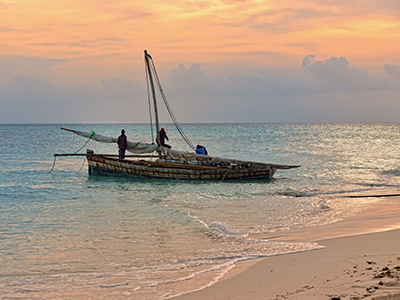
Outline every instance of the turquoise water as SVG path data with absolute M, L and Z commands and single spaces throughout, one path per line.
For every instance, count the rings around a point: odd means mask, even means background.
M 140 124 L 75 124 L 71 125 L 0 125 L 0 298 L 45 299 L 162 299 L 210 285 L 234 266 L 235 262 L 251 258 L 320 248 L 316 243 L 281 243 L 250 238 L 259 234 L 331 223 L 374 207 L 382 199 L 374 198 L 351 199 L 338 197 L 341 193 L 400 186 L 400 168 L 398 157 L 400 124 L 201 124 L 181 125 L 192 143 L 206 146 L 210 155 L 278 164 L 291 164 L 302 165 L 299 169 L 277 171 L 274 180 L 207 182 L 115 177 L 88 176 L 84 158 L 58 158 L 54 170 L 48 174 L 52 166 L 54 153 L 75 153 L 87 140 L 59 129 L 63 127 L 106 135 L 118 136 L 121 129 L 125 129 L 129 139 L 151 142 L 149 125 Z M 88 147 L 98 153 L 117 153 L 117 146 L 90 141 L 80 152 L 84 153 Z M 187 149 L 170 123 L 165 125 L 172 147 L 179 150 Z

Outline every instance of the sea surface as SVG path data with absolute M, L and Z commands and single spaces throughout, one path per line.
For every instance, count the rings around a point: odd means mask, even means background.
M 51 172 L 55 153 L 85 153 L 87 148 L 99 153 L 117 153 L 117 145 L 97 143 L 59 129 L 63 127 L 117 137 L 123 127 L 129 140 L 151 142 L 150 126 L 146 124 L 53 124 L 49 125 L 0 125 L 0 299 L 163 299 L 209 286 L 230 270 L 238 261 L 273 255 L 317 249 L 322 246 L 312 243 L 277 242 L 254 238 L 258 235 L 303 227 L 312 227 L 335 222 L 373 208 L 382 198 L 347 198 L 339 196 L 346 192 L 376 190 L 388 187 L 400 187 L 400 124 L 182 124 L 182 128 L 192 143 L 205 145 L 210 155 L 277 164 L 302 165 L 298 169 L 278 170 L 273 180 L 244 180 L 204 182 L 109 176 L 88 176 L 85 157 L 58 157 Z M 189 150 L 171 124 L 163 124 L 174 149 Z

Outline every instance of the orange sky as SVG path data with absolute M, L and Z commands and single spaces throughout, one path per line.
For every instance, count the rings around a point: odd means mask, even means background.
M 159 76 L 180 120 L 186 122 L 371 122 L 400 121 L 398 112 L 400 105 L 400 0 L 277 0 L 273 1 L 251 0 L 140 0 L 0 0 L 0 104 L 3 109 L 0 113 L 0 122 L 147 122 L 143 52 L 146 48 L 154 59 Z M 120 107 L 128 107 L 121 113 Z
M 299 67 L 304 56 L 311 53 L 320 59 L 327 59 L 332 56 L 344 56 L 355 66 L 373 70 L 381 70 L 384 63 L 400 64 L 399 38 L 400 34 L 400 6 L 393 1 L 345 1 L 241 1 L 237 0 L 191 1 L 161 1 L 27 0 L 0 1 L 0 36 L 0 56 L 4 59 L 16 56 L 46 58 L 66 61 L 52 68 L 55 74 L 106 76 L 111 74 L 128 77 L 135 70 L 143 70 L 143 50 L 147 49 L 156 59 L 158 67 L 172 69 L 183 63 L 187 64 L 200 63 L 204 69 L 227 65 L 239 65 L 266 68 L 270 66 L 289 67 Z

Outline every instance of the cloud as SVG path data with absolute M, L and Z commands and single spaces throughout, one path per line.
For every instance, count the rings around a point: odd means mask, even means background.
M 35 102 L 33 103 L 47 102 L 56 99 L 60 97 L 67 97 L 70 92 L 70 89 L 66 87 L 60 87 L 55 85 L 50 81 L 42 79 L 38 76 L 23 75 L 19 75 L 14 78 L 14 84 L 10 85 L 5 85 L 1 90 L 0 97 L 1 103 L 7 103 L 15 101 L 22 103 Z
M 132 115 L 133 107 L 144 113 L 147 103 L 141 99 L 145 98 L 145 88 L 139 88 L 139 84 L 126 80 L 121 80 L 117 78 L 111 78 L 107 80 L 103 80 L 100 86 L 78 85 L 71 87 L 55 84 L 38 76 L 24 75 L 20 75 L 15 77 L 12 83 L 0 87 L 0 104 L 2 108 L 0 112 L 0 123 L 40 123 L 54 122 L 58 123 L 63 122 L 100 122 L 103 120 L 109 122 L 120 122 L 124 119 L 129 119 Z M 141 97 L 140 101 L 136 100 Z
M 308 55 L 303 58 L 302 65 L 303 68 L 306 68 L 313 63 L 315 59 L 315 55 L 310 54 Z
M 178 68 L 172 71 L 172 72 L 168 86 L 172 93 L 176 95 L 183 96 L 188 96 L 192 95 L 199 96 L 215 96 L 218 94 L 216 85 L 217 81 L 213 80 L 206 74 L 202 70 L 199 64 L 196 63 L 191 65 L 189 69 L 185 68 L 183 64 L 180 64 Z
M 390 76 L 394 77 L 396 79 L 400 80 L 400 65 L 386 64 L 384 66 L 384 71 Z
M 6 10 L 10 8 L 14 7 L 16 6 L 8 3 L 2 2 L 0 2 L 0 10 Z
M 303 58 L 301 66 L 296 69 L 288 69 L 278 72 L 270 69 L 242 72 L 225 76 L 212 77 L 196 63 L 187 68 L 182 64 L 172 71 L 169 79 L 160 78 L 162 85 L 176 116 L 183 116 L 183 122 L 204 121 L 210 122 L 221 121 L 265 121 L 263 116 L 268 116 L 268 121 L 289 121 L 335 120 L 332 112 L 338 112 L 336 119 L 342 121 L 339 115 L 340 107 L 329 102 L 334 101 L 336 95 L 341 95 L 340 105 L 345 106 L 349 103 L 357 103 L 357 107 L 368 97 L 369 107 L 381 107 L 376 103 L 381 103 L 380 92 L 385 92 L 385 97 L 389 97 L 382 107 L 389 111 L 395 110 L 400 88 L 400 82 L 392 78 L 400 79 L 400 66 L 385 64 L 386 75 L 377 75 L 353 67 L 345 57 L 332 57 L 323 61 L 316 59 L 315 55 L 309 54 Z M 132 80 L 113 77 L 101 81 L 96 85 L 80 84 L 72 86 L 60 85 L 39 76 L 27 75 L 14 76 L 11 83 L 0 86 L 0 123 L 61 122 L 147 122 L 147 108 L 146 86 Z M 372 112 L 363 116 L 379 118 Z M 313 110 L 321 117 L 317 120 L 313 116 Z M 384 120 L 383 111 L 379 116 Z
M 252 28 L 258 30 L 263 30 L 272 33 L 285 34 L 295 32 L 300 32 L 305 31 L 309 27 L 308 22 L 313 20 L 320 19 L 324 17 L 331 18 L 335 16 L 330 10 L 329 7 L 321 7 L 317 8 L 313 7 L 310 8 L 305 6 L 294 8 L 290 8 L 291 3 L 273 8 L 268 7 L 261 11 L 248 16 L 246 23 Z M 298 3 L 292 5 L 297 7 Z
M 350 65 L 346 58 L 342 57 L 332 57 L 324 61 L 314 61 L 315 56 L 309 55 L 303 59 L 303 68 L 307 71 L 309 76 L 313 79 L 315 83 L 314 85 L 310 85 L 308 89 L 309 93 L 330 93 L 340 91 L 362 91 L 377 90 L 390 89 L 392 88 L 389 83 L 378 77 L 374 77 L 366 71 L 365 71 L 350 67 Z
M 203 72 L 199 64 L 194 64 L 188 69 L 181 64 L 178 69 L 173 71 L 170 81 L 170 86 L 176 96 L 227 96 L 242 97 L 261 96 L 265 97 L 291 95 L 310 95 L 339 92 L 349 92 L 383 90 L 396 90 L 400 89 L 400 85 L 392 82 L 383 76 L 373 75 L 366 71 L 351 67 L 347 59 L 343 57 L 332 57 L 324 61 L 315 60 L 315 55 L 310 54 L 304 57 L 302 63 L 302 71 L 293 70 L 282 75 L 278 75 L 274 74 L 268 70 L 262 70 L 252 74 L 250 73 L 235 74 L 225 78 L 222 77 L 212 78 Z M 396 74 L 400 74 L 399 69 L 387 64 L 385 67 L 389 75 Z
M 101 86 L 104 90 L 106 94 L 104 97 L 107 99 L 121 100 L 125 101 L 137 97 L 145 97 L 145 90 L 142 85 L 129 80 L 122 80 L 116 77 L 109 78 L 111 79 L 101 81 Z
M 51 70 L 56 67 L 69 61 L 60 59 L 49 59 L 37 57 L 15 56 L 10 57 L 0 57 L 0 76 L 0 85 L 11 82 L 14 78 L 22 74 L 35 76 L 39 76 L 43 78 L 50 77 L 55 77 Z

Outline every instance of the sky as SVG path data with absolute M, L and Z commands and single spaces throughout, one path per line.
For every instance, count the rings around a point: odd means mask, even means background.
M 181 123 L 280 122 L 400 122 L 400 0 L 282 0 L 276 1 L 244 0 L 158 1 L 118 0 L 114 1 L 90 0 L 0 0 L 0 124 L 17 123 L 145 123 L 149 121 L 146 80 L 144 64 L 144 49 L 152 56 L 165 94 L 177 120 Z M 159 96 L 160 121 L 167 124 L 171 121 Z

